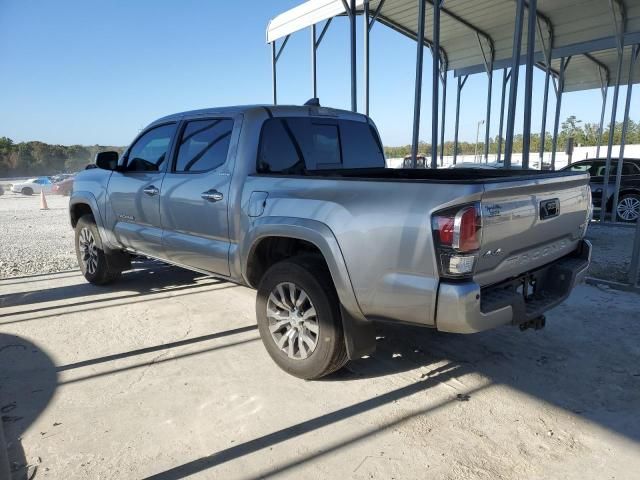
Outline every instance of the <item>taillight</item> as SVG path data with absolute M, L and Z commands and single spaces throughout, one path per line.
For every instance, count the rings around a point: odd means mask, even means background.
M 480 203 L 451 208 L 437 212 L 432 217 L 432 228 L 436 253 L 438 259 L 440 275 L 444 277 L 457 278 L 464 278 L 472 275 L 481 241 L 481 233 L 482 225 Z

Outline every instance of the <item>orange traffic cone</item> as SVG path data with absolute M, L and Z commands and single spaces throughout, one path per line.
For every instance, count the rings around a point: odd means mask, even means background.
M 40 209 L 43 210 L 47 210 L 49 209 L 47 203 L 45 195 L 43 190 L 41 190 L 40 201 Z

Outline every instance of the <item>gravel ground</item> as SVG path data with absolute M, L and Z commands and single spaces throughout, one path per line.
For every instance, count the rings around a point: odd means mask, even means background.
M 590 269 L 590 275 L 597 278 L 619 282 L 627 283 L 635 231 L 633 227 L 592 224 L 589 228 L 587 234 L 587 238 L 592 241 L 593 249 L 592 261 Z
M 545 330 L 521 332 L 508 326 L 472 335 L 440 334 L 431 330 L 389 325 L 379 326 L 377 352 L 320 381 L 305 382 L 283 373 L 270 359 L 255 328 L 255 291 L 179 269 L 151 263 L 124 275 L 118 283 L 100 287 L 87 284 L 78 271 L 42 275 L 32 279 L 0 279 L 0 408 L 15 479 L 80 480 L 152 479 L 157 480 L 257 479 L 450 480 L 637 480 L 640 469 L 640 393 L 640 295 L 580 284 L 567 301 L 549 312 Z
M 73 232 L 68 221 L 68 206 L 69 198 L 53 195 L 46 196 L 49 210 L 40 210 L 40 197 L 36 195 L 29 197 L 17 194 L 6 193 L 0 197 L 0 278 L 30 274 L 55 272 L 77 268 L 73 239 Z
M 0 267 L 0 278 L 41 273 L 49 273 L 77 268 L 73 239 L 73 232 L 68 221 L 68 197 L 49 195 L 47 199 L 49 210 L 45 211 L 40 210 L 40 196 L 25 197 L 21 195 L 8 193 L 0 197 Z M 592 223 L 586 236 L 593 242 L 594 250 L 590 275 L 597 278 L 626 283 L 628 274 L 635 229 L 628 227 L 604 226 Z

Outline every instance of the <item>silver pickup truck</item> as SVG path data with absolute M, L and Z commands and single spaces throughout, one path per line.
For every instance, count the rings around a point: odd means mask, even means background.
M 564 300 L 585 274 L 589 264 L 591 247 L 583 238 L 592 212 L 588 174 L 577 172 L 544 172 L 502 169 L 387 169 L 381 142 L 373 122 L 364 115 L 312 105 L 233 107 L 186 112 L 159 119 L 144 129 L 120 157 L 116 152 L 101 152 L 96 159 L 97 168 L 82 172 L 76 178 L 69 206 L 80 269 L 88 281 L 99 285 L 115 280 L 130 267 L 131 255 L 143 255 L 257 289 L 256 313 L 261 338 L 272 359 L 288 373 L 306 379 L 318 378 L 342 367 L 347 361 L 372 352 L 375 347 L 375 322 L 396 322 L 434 328 L 444 332 L 473 333 L 508 324 L 539 328 L 544 325 L 543 313 Z

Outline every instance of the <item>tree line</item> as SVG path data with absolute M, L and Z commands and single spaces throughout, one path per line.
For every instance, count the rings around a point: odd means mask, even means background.
M 558 134 L 557 151 L 564 151 L 569 138 L 574 137 L 574 147 L 581 146 L 596 146 L 598 142 L 598 131 L 599 125 L 595 123 L 583 123 L 574 116 L 569 116 L 561 125 L 561 129 Z M 629 120 L 626 137 L 626 144 L 640 144 L 640 121 L 636 122 Z M 387 158 L 393 158 L 404 157 L 411 154 L 411 145 L 383 147 Z M 459 142 L 457 150 L 458 155 L 472 155 L 476 153 L 476 142 Z M 530 139 L 530 152 L 540 152 L 541 138 L 540 134 L 531 134 Z M 523 147 L 523 134 L 516 134 L 513 140 L 513 152 L 521 154 Z M 614 130 L 613 145 L 621 144 L 622 122 L 616 122 Z M 419 153 L 430 157 L 431 144 L 420 140 L 418 148 Z M 444 156 L 454 155 L 454 141 L 446 141 L 444 145 Z M 497 153 L 499 135 L 490 139 L 489 152 L 493 154 Z M 545 151 L 550 152 L 552 148 L 552 133 L 547 132 L 545 136 Z M 603 132 L 601 145 L 606 146 L 609 138 L 609 128 L 605 128 Z M 484 141 L 479 141 L 477 145 L 477 151 L 479 155 L 484 152 Z M 502 152 L 504 152 L 504 136 L 502 142 Z M 483 132 L 481 131 L 482 140 L 484 140 Z
M 14 143 L 10 138 L 0 136 L 0 177 L 12 177 L 50 175 L 61 173 L 69 173 L 84 169 L 88 164 L 93 163 L 96 153 L 107 150 L 115 150 L 122 153 L 125 147 L 104 146 L 98 145 L 89 146 L 77 145 L 66 146 L 62 145 L 53 145 L 38 141 Z
M 53 145 L 37 141 L 15 143 L 9 138 L 0 136 L 0 177 L 52 175 L 59 173 L 69 173 L 84 169 L 88 164 L 93 163 L 96 152 L 107 150 L 115 150 L 122 153 L 125 147 L 95 145 L 91 146 L 75 145 L 68 146 L 60 145 Z M 583 123 L 574 116 L 570 116 L 562 123 L 558 138 L 558 151 L 564 151 L 568 138 L 573 137 L 575 146 L 595 146 L 598 141 L 598 123 Z M 640 144 L 640 122 L 629 121 L 626 144 Z M 411 145 L 384 147 L 386 158 L 403 157 L 411 153 Z M 472 142 L 458 142 L 458 154 L 475 154 L 476 144 Z M 540 134 L 531 134 L 530 151 L 540 151 Z M 523 135 L 514 135 L 513 151 L 517 153 L 522 152 Z M 621 141 L 621 133 L 622 123 L 616 123 L 614 130 L 613 143 L 618 145 Z M 419 144 L 419 153 L 429 155 L 431 150 L 431 145 L 422 141 Z M 453 155 L 454 142 L 448 140 L 444 145 L 444 155 Z M 545 151 L 552 151 L 552 135 L 548 132 L 545 139 Z M 497 154 L 498 136 L 490 140 L 489 151 Z M 609 128 L 603 132 L 602 145 L 606 145 L 609 137 Z M 479 142 L 476 149 L 480 153 L 484 151 L 484 142 Z

